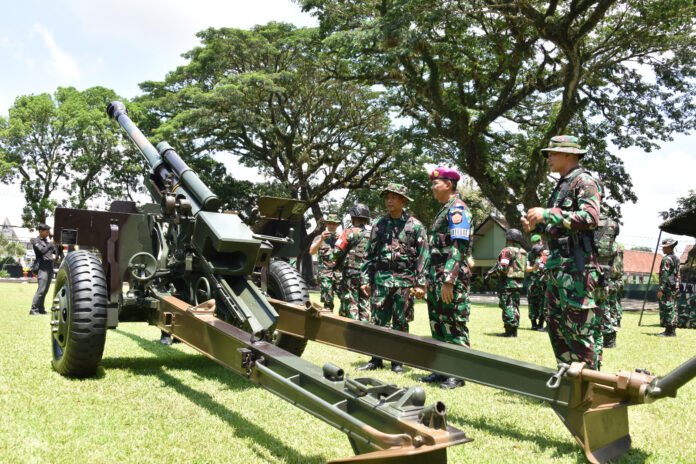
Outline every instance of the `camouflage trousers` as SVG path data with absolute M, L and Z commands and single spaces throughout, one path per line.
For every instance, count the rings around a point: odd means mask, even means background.
M 614 333 L 618 326 L 618 312 L 617 308 L 618 304 L 616 285 L 610 281 L 606 286 L 598 286 L 595 290 L 595 300 L 602 314 L 602 335 L 608 335 Z
M 677 313 L 675 301 L 678 296 L 676 290 L 667 288 L 667 289 L 663 291 L 662 297 L 658 299 L 659 304 L 660 320 L 660 326 L 665 327 L 676 327 L 677 323 Z
M 360 289 L 361 279 L 359 273 L 352 273 L 348 274 L 344 272 L 341 279 L 339 287 L 339 293 L 340 303 L 339 315 L 348 318 L 367 322 L 369 319 L 369 298 L 364 295 Z
M 324 307 L 333 311 L 334 307 L 334 298 L 336 278 L 333 271 L 329 272 L 322 271 L 319 275 L 320 293 L 320 299 Z
M 454 284 L 453 299 L 450 303 L 444 303 L 441 298 L 442 282 L 429 282 L 427 290 L 427 300 L 428 312 L 432 337 L 437 340 L 459 345 L 470 346 L 469 331 L 467 325 L 470 314 L 470 306 L 468 293 L 469 282 L 459 280 Z
M 696 293 L 682 293 L 679 300 L 678 315 L 678 327 L 683 328 L 692 328 L 696 329 Z
M 531 320 L 544 319 L 544 303 L 545 289 L 544 282 L 540 280 L 540 277 L 533 274 L 532 275 L 528 289 L 528 299 L 529 319 Z
M 519 324 L 520 314 L 519 309 L 521 292 L 521 288 L 507 288 L 503 287 L 498 290 L 499 306 L 502 311 L 502 320 L 505 328 L 518 328 Z
M 552 347 L 558 363 L 585 362 L 587 366 L 599 370 L 601 362 L 602 339 L 601 332 L 601 313 L 594 300 L 594 291 L 598 282 L 599 272 L 595 269 L 588 269 L 583 272 L 572 272 L 561 269 L 547 270 L 548 277 L 546 291 L 546 304 L 548 311 L 547 327 Z
M 377 285 L 373 287 L 370 303 L 372 315 L 372 323 L 379 326 L 384 327 L 390 326 L 392 329 L 405 332 L 409 332 L 409 323 L 414 319 L 414 298 L 411 292 L 411 287 L 388 287 Z

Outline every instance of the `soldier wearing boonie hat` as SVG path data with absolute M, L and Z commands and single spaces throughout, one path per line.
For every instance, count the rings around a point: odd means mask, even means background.
M 600 360 L 602 316 L 594 298 L 594 289 L 599 283 L 599 263 L 593 244 L 592 230 L 598 226 L 601 200 L 601 188 L 597 180 L 587 171 L 579 165 L 579 161 L 586 153 L 575 136 L 560 135 L 551 138 L 548 147 L 541 150 L 551 171 L 561 176 L 547 203 L 546 208 L 538 207 L 530 208 L 522 221 L 526 229 L 544 231 L 549 252 L 546 263 L 546 292 L 547 324 L 553 350 L 558 363 L 585 362 L 590 369 L 600 369 Z
M 671 238 L 666 238 L 661 243 L 664 254 L 660 265 L 658 298 L 660 314 L 660 325 L 666 329 L 663 333 L 658 334 L 658 336 L 671 337 L 676 336 L 676 328 L 678 320 L 675 303 L 678 298 L 679 290 L 679 278 L 680 262 L 678 257 L 674 254 L 674 249 L 678 242 Z
M 323 221 L 326 226 L 325 230 L 313 240 L 310 249 L 310 254 L 318 254 L 318 275 L 320 287 L 320 299 L 325 308 L 333 310 L 334 306 L 334 296 L 338 280 L 335 268 L 335 263 L 331 257 L 334 250 L 338 236 L 337 229 L 341 222 L 337 213 L 328 213 Z
M 458 172 L 449 168 L 439 167 L 430 172 L 431 188 L 434 197 L 442 205 L 431 227 L 429 238 L 431 256 L 428 274 L 427 297 L 428 312 L 432 337 L 438 340 L 464 346 L 470 346 L 468 322 L 470 311 L 468 294 L 471 271 L 467 257 L 469 253 L 470 228 L 472 216 L 470 210 L 457 194 L 456 185 L 460 177 Z M 429 383 L 439 382 L 442 388 L 451 389 L 463 385 L 463 380 L 453 377 L 447 377 L 435 371 L 420 380 Z
M 395 330 L 408 332 L 410 323 L 414 316 L 414 296 L 421 299 L 425 295 L 426 269 L 428 255 L 427 236 L 423 224 L 403 209 L 410 200 L 406 186 L 391 182 L 382 192 L 387 213 L 374 221 L 367 247 L 366 259 L 362 269 L 362 289 L 365 295 L 370 295 L 371 322 L 381 327 L 390 326 Z M 384 367 L 382 359 L 375 357 L 358 369 L 362 370 L 371 370 Z M 392 372 L 403 373 L 403 365 L 397 361 L 392 361 Z

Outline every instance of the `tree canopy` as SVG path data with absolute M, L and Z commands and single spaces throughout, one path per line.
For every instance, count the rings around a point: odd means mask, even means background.
M 327 59 L 315 29 L 300 29 L 288 24 L 270 23 L 250 30 L 228 29 L 208 29 L 198 34 L 202 44 L 184 55 L 190 62 L 170 73 L 163 82 L 147 82 L 141 85 L 151 108 L 155 109 L 162 123 L 157 132 L 157 137 L 166 138 L 190 156 L 227 152 L 243 165 L 256 168 L 291 197 L 306 201 L 317 219 L 322 217 L 321 202 L 327 195 L 339 189 L 365 188 L 375 177 L 386 173 L 390 161 L 398 158 L 401 147 L 390 127 L 391 121 L 379 92 L 362 85 L 338 81 L 326 73 L 324 63 Z
M 399 115 L 412 122 L 417 146 L 444 162 L 452 162 L 476 181 L 483 192 L 513 225 L 519 224 L 519 211 L 540 204 L 552 185 L 540 151 L 554 134 L 575 133 L 590 150 L 584 161 L 587 166 L 598 173 L 612 202 L 612 214 L 619 216 L 617 204 L 637 200 L 621 160 L 609 150 L 608 142 L 619 148 L 638 146 L 649 152 L 676 133 L 693 130 L 696 120 L 694 2 L 689 0 L 619 2 L 614 0 L 560 2 L 556 1 L 422 0 L 347 2 L 340 0 L 299 0 L 304 10 L 318 16 L 325 46 L 333 51 L 330 73 L 347 81 L 385 86 Z
M 87 207 L 87 201 L 101 195 L 111 198 L 125 198 L 123 186 L 133 182 L 132 174 L 140 171 L 140 166 L 132 161 L 132 157 L 124 156 L 119 147 L 121 136 L 117 127 L 110 123 L 105 113 L 106 103 L 118 97 L 113 91 L 100 87 L 94 87 L 81 92 L 71 87 L 57 88 L 54 94 L 27 95 L 18 97 L 10 109 L 8 118 L 0 118 L 0 156 L 8 163 L 2 173 L 4 180 L 19 179 L 26 203 L 22 216 L 23 225 L 32 228 L 45 221 L 59 202 L 81 208 Z M 58 193 L 64 193 L 62 200 L 57 197 Z

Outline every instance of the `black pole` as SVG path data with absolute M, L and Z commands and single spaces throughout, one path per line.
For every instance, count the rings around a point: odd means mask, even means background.
M 659 247 L 662 231 L 661 228 L 658 237 L 650 270 L 650 274 L 647 286 L 644 294 L 644 298 L 640 316 L 639 321 L 639 327 L 641 324 L 647 298 L 648 291 L 650 286 L 652 277 L 652 273 L 656 259 L 656 255 Z

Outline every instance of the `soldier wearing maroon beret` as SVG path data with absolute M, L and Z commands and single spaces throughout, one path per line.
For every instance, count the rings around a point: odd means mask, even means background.
M 467 258 L 469 250 L 470 228 L 472 216 L 470 210 L 457 193 L 456 188 L 460 175 L 456 170 L 438 167 L 430 173 L 431 187 L 434 198 L 440 202 L 442 206 L 434 221 L 429 235 L 430 251 L 430 261 L 427 285 L 427 302 L 432 338 L 450 343 L 469 346 L 469 332 L 467 327 L 470 311 L 468 293 L 471 274 Z M 439 381 L 442 388 L 450 389 L 464 385 L 461 379 L 445 376 L 434 372 L 421 380 L 431 383 Z

